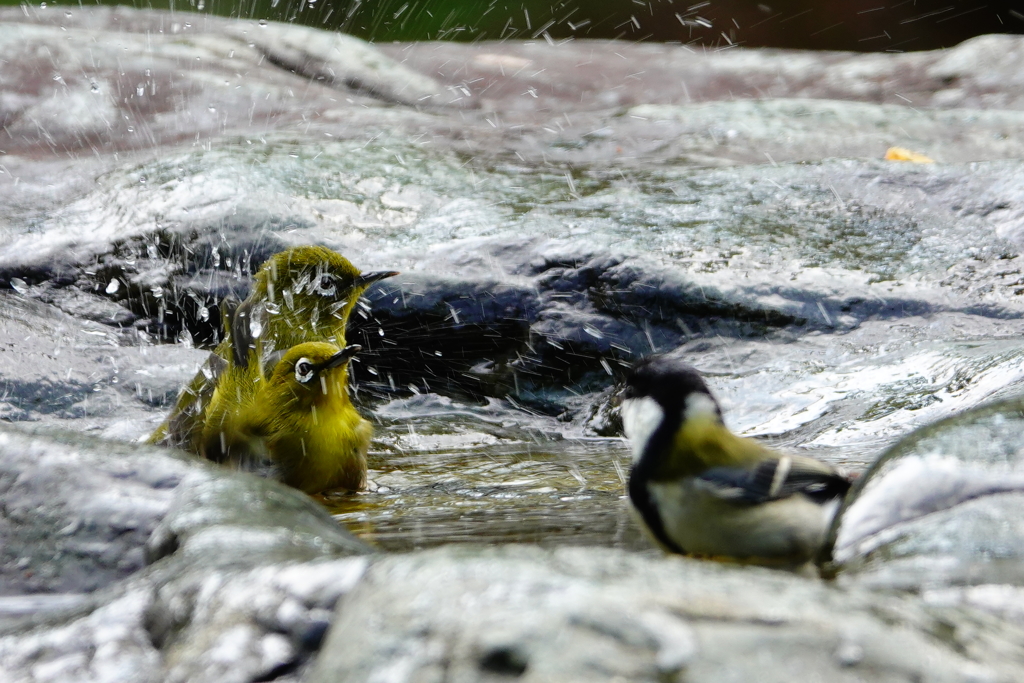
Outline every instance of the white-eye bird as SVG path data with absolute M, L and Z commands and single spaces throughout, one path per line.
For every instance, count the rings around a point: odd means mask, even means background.
M 625 433 L 633 450 L 633 464 L 628 485 L 629 498 L 650 533 L 667 551 L 760 564 L 799 567 L 816 557 L 835 511 L 851 484 L 833 468 L 814 459 L 776 452 L 752 439 L 735 436 L 724 426 L 720 408 L 698 371 L 680 360 L 667 356 L 652 356 L 637 363 L 629 374 L 622 395 L 621 414 Z
M 267 465 L 282 482 L 309 493 L 335 488 L 360 489 L 366 484 L 367 452 L 372 436 L 372 427 L 351 404 L 347 388 L 347 363 L 361 348 L 354 344 L 341 349 L 331 343 L 306 342 L 280 353 L 267 378 L 253 382 L 254 374 L 239 366 L 230 367 L 220 379 L 209 403 L 200 443 L 200 454 L 209 459 L 255 469 Z
M 204 367 L 182 391 L 168 417 L 149 438 L 150 443 L 176 447 L 197 454 L 213 454 L 205 434 L 220 430 L 216 423 L 227 410 L 222 408 L 219 416 L 211 417 L 210 411 L 215 393 L 219 391 L 219 403 L 233 401 L 238 407 L 253 405 L 261 385 L 269 380 L 282 356 L 295 346 L 317 341 L 344 348 L 347 321 L 360 296 L 375 282 L 398 274 L 394 271 L 361 272 L 340 254 L 321 246 L 299 246 L 274 255 L 257 271 L 251 294 L 241 303 L 222 302 L 224 339 L 210 355 Z

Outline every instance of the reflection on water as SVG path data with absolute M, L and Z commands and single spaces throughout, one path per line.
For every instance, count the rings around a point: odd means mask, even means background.
M 625 491 L 630 455 L 624 441 L 617 438 L 575 438 L 561 434 L 555 419 L 535 417 L 493 401 L 482 407 L 466 407 L 439 396 L 423 395 L 386 404 L 377 414 L 385 416 L 378 428 L 370 463 L 368 490 L 354 494 L 328 494 L 322 498 L 338 521 L 366 541 L 385 551 L 401 551 L 450 543 L 535 543 L 543 545 L 594 545 L 636 549 L 650 548 L 631 516 Z

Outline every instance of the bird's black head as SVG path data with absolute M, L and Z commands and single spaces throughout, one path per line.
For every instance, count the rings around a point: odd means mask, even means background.
M 687 421 L 710 417 L 721 424 L 722 419 L 721 410 L 704 381 L 693 367 L 676 358 L 665 356 L 651 356 L 637 363 L 628 375 L 622 395 L 621 412 L 624 431 L 633 448 L 634 461 L 639 461 L 646 451 L 660 452 L 669 447 L 678 429 Z
M 666 414 L 682 414 L 687 407 L 688 399 L 694 394 L 700 394 L 709 398 L 717 415 L 721 419 L 721 411 L 705 382 L 696 369 L 677 358 L 657 354 L 641 360 L 632 369 L 627 377 L 622 396 L 623 400 L 646 398 L 654 399 Z

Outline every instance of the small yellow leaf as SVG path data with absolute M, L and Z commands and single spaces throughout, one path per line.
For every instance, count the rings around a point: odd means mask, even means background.
M 884 159 L 892 161 L 907 161 L 915 163 L 935 163 L 933 159 L 905 148 L 899 147 L 891 147 L 887 150 Z

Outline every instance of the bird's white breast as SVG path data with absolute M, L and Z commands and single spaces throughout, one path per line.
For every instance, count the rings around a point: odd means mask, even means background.
M 664 412 L 660 405 L 650 396 L 623 400 L 621 407 L 621 413 L 624 431 L 631 444 L 634 462 L 638 461 L 642 455 L 652 435 L 664 419 Z

